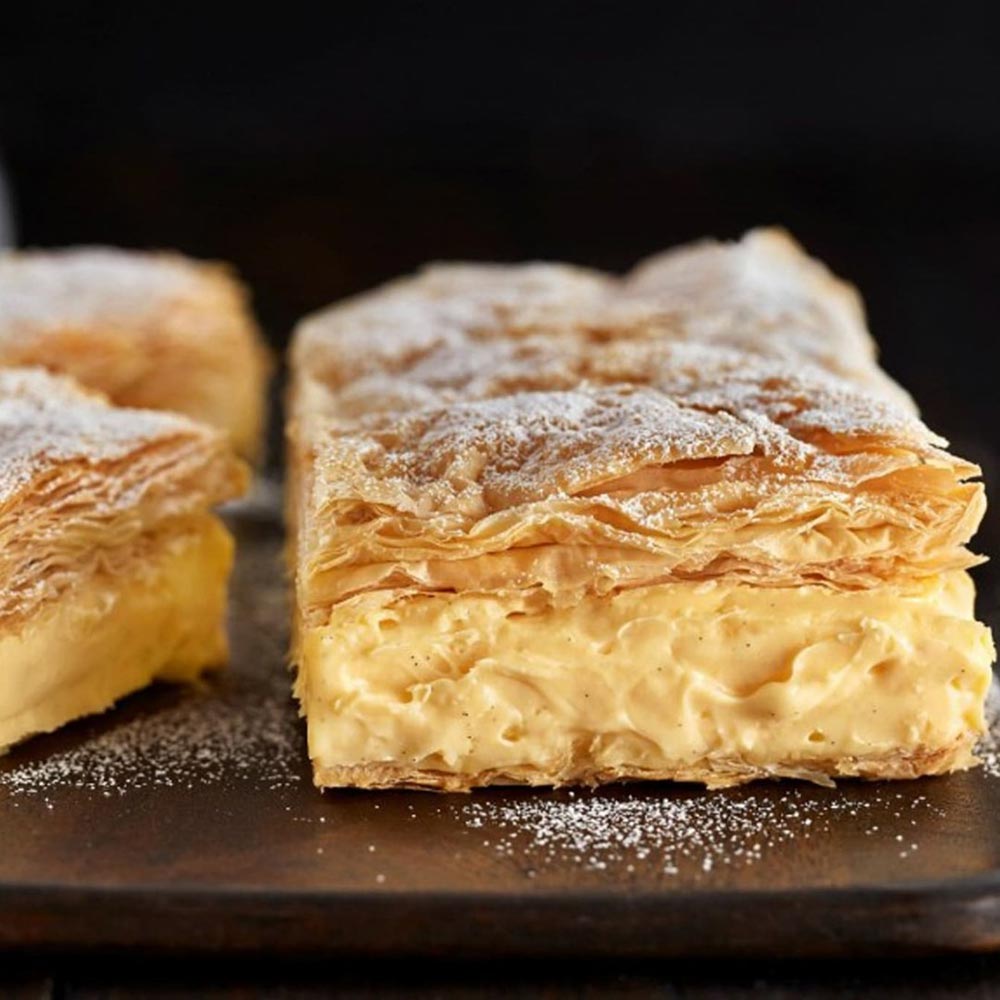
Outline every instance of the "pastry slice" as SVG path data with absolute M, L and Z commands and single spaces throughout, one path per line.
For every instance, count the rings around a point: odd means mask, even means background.
M 649 778 L 700 781 L 713 788 L 768 776 L 908 778 L 968 767 L 980 732 L 993 652 L 989 631 L 974 618 L 970 569 L 980 560 L 967 549 L 986 504 L 976 467 L 952 455 L 918 418 L 908 397 L 879 371 L 858 307 L 840 353 L 827 354 L 829 276 L 777 234 L 756 234 L 733 246 L 688 249 L 624 280 L 551 266 L 439 268 L 305 321 L 296 337 L 291 401 L 289 507 L 296 581 L 296 690 L 307 719 L 316 782 L 322 786 L 469 788 L 496 783 L 557 784 Z M 633 322 L 635 315 L 659 316 L 665 284 L 639 291 L 654 270 L 704 255 L 725 260 L 710 296 L 699 281 L 671 283 L 670 321 Z M 760 239 L 777 240 L 805 284 L 746 276 L 737 265 Z M 727 294 L 736 305 L 719 319 Z
M 68 375 L 105 394 L 117 405 L 178 411 L 226 431 L 239 453 L 253 459 L 260 450 L 268 360 L 242 289 L 224 266 L 193 261 L 178 255 L 99 248 L 78 248 L 45 252 L 13 252 L 0 255 L 0 366 L 39 366 Z
M 177 415 L 114 407 L 67 379 L 34 369 L 0 371 L 0 748 L 110 706 L 114 701 L 156 680 L 190 680 L 227 659 L 224 614 L 233 547 L 232 538 L 210 508 L 243 493 L 247 482 L 247 468 L 233 456 L 225 435 Z

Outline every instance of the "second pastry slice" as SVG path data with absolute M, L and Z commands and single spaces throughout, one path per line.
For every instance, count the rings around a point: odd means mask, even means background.
M 72 376 L 86 386 L 103 392 L 117 405 L 177 411 L 226 431 L 238 452 L 252 459 L 260 453 L 268 359 L 241 286 L 225 266 L 191 260 L 177 254 L 141 252 L 99 247 L 0 253 L 0 366 L 38 366 Z
M 171 414 L 116 408 L 67 379 L 34 369 L 0 370 L 0 749 L 106 707 L 155 679 L 189 680 L 226 659 L 225 610 L 233 547 L 229 533 L 211 511 L 213 506 L 242 494 L 247 482 L 247 467 L 232 455 L 226 434 Z

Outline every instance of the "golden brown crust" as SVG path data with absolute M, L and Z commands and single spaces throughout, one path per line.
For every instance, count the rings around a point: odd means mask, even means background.
M 976 564 L 965 547 L 984 511 L 977 467 L 954 457 L 918 419 L 908 398 L 880 372 L 856 295 L 779 233 L 764 231 L 730 247 L 711 244 L 677 251 L 644 265 L 624 281 L 559 265 L 437 267 L 304 321 L 295 337 L 290 448 L 293 481 L 301 483 L 290 506 L 303 558 L 298 577 L 300 610 L 307 620 L 320 621 L 331 604 L 362 592 L 505 588 L 535 584 L 576 592 L 585 578 L 616 586 L 724 575 L 776 586 L 818 581 L 845 587 L 868 587 L 900 574 L 918 576 Z M 552 549 L 564 552 L 554 572 Z M 575 568 L 569 551 L 588 560 Z
M 562 264 L 480 265 L 438 265 L 315 314 L 299 324 L 292 352 L 293 368 L 338 392 L 368 375 L 400 376 L 404 382 L 431 385 L 461 380 L 463 364 L 481 379 L 509 366 L 509 355 L 522 356 L 527 362 L 513 372 L 514 380 L 538 367 L 531 355 L 541 343 L 588 352 L 597 345 L 688 344 L 725 350 L 794 367 L 804 364 L 853 382 L 912 411 L 912 400 L 875 365 L 875 349 L 856 290 L 834 277 L 780 230 L 755 230 L 735 244 L 705 242 L 672 250 L 641 264 L 623 279 Z M 370 407 L 385 407 L 376 395 L 370 395 Z
M 970 734 L 948 747 L 907 749 L 864 758 L 839 756 L 826 759 L 810 759 L 807 766 L 794 761 L 780 762 L 764 767 L 751 764 L 732 756 L 720 755 L 692 764 L 657 770 L 638 768 L 592 769 L 583 761 L 573 761 L 551 771 L 529 768 L 503 771 L 492 770 L 472 774 L 414 769 L 392 764 L 376 764 L 335 767 L 316 766 L 314 774 L 315 785 L 321 788 L 349 787 L 366 789 L 401 788 L 447 792 L 468 792 L 475 788 L 501 786 L 559 787 L 569 785 L 592 785 L 636 781 L 670 781 L 702 784 L 711 789 L 732 787 L 763 779 L 797 779 L 830 786 L 838 779 L 891 780 L 910 779 L 968 769 L 978 763 L 973 751 L 974 737 Z
M 142 253 L 101 248 L 78 248 L 52 252 L 19 252 L 0 255 L 0 366 L 38 366 L 73 376 L 86 385 L 105 393 L 118 405 L 178 411 L 226 430 L 240 452 L 250 457 L 257 453 L 263 417 L 263 393 L 269 362 L 242 289 L 225 266 L 191 261 L 178 255 Z
M 116 560 L 134 554 L 137 543 L 243 493 L 247 483 L 247 467 L 233 456 L 224 434 L 175 414 L 112 407 L 99 395 L 85 390 L 67 378 L 51 375 L 39 369 L 0 369 L 0 622 L 10 625 L 97 568 L 112 569 Z

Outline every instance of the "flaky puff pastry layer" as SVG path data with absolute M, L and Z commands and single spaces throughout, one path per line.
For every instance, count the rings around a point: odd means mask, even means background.
M 39 366 L 71 376 L 104 393 L 119 405 L 177 411 L 225 430 L 240 453 L 252 459 L 260 451 L 269 361 L 242 289 L 225 266 L 192 261 L 179 255 L 88 247 L 46 252 L 14 252 L 0 255 L 0 366 Z
M 651 586 L 720 582 L 787 593 L 806 586 L 835 594 L 911 585 L 964 570 L 980 560 L 966 548 L 985 510 L 976 466 L 950 454 L 944 441 L 923 426 L 909 397 L 879 369 L 858 296 L 778 231 L 757 231 L 734 245 L 702 244 L 656 257 L 623 279 L 559 265 L 438 266 L 305 320 L 295 336 L 291 398 L 289 511 L 296 565 L 297 627 L 301 636 L 327 626 L 346 602 L 385 607 L 423 595 L 539 593 L 557 610 Z
M 209 513 L 212 506 L 240 495 L 247 486 L 248 469 L 232 452 L 225 434 L 177 415 L 115 407 L 69 380 L 37 369 L 0 370 L 0 651 L 0 693 L 0 745 L 107 706 L 108 702 L 160 675 L 190 676 L 225 659 L 222 626 L 232 547 L 227 532 Z M 45 677 L 53 678 L 38 697 L 30 694 Z
M 303 322 L 293 349 L 291 506 L 301 554 L 297 576 L 301 612 L 307 621 L 320 619 L 332 603 L 368 589 L 422 590 L 540 586 L 569 598 L 662 580 L 732 576 L 768 586 L 822 581 L 856 589 L 901 575 L 919 576 L 971 566 L 978 560 L 965 548 L 984 512 L 977 467 L 951 455 L 917 417 L 909 398 L 878 370 L 856 295 L 777 233 L 763 231 L 733 246 L 707 245 L 663 255 L 622 281 L 555 265 L 436 268 Z M 623 303 L 657 315 L 666 295 L 671 323 L 631 325 L 620 320 Z

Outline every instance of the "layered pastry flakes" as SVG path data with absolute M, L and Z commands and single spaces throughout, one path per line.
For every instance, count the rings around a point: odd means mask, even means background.
M 211 506 L 239 495 L 246 487 L 247 467 L 233 455 L 224 433 L 171 414 L 116 408 L 67 379 L 36 369 L 0 370 L 0 749 L 103 708 L 156 679 L 187 680 L 226 660 L 224 613 L 233 546 L 230 535 L 211 511 Z
M 0 366 L 39 366 L 72 376 L 120 405 L 178 411 L 226 431 L 240 454 L 256 457 L 260 443 L 268 360 L 242 289 L 224 266 L 191 261 L 178 255 L 135 252 L 104 248 L 82 248 L 49 252 L 13 252 L 0 255 Z
M 559 265 L 437 266 L 306 319 L 295 335 L 291 400 L 289 509 L 295 570 L 297 691 L 305 716 L 319 786 L 410 786 L 457 790 L 497 783 L 554 784 L 677 778 L 721 787 L 767 776 L 904 778 L 968 767 L 981 729 L 993 651 L 989 630 L 974 620 L 969 541 L 984 512 L 977 467 L 955 456 L 922 424 L 909 397 L 878 368 L 859 298 L 782 233 L 767 229 L 733 244 L 702 243 L 653 258 L 624 278 Z

